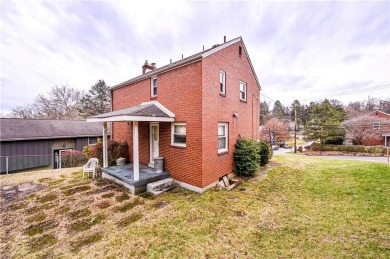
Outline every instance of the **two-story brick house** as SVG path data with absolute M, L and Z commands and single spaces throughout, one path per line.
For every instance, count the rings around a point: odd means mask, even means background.
M 382 137 L 383 138 L 370 138 L 365 140 L 363 144 L 366 146 L 378 146 L 380 145 L 385 147 L 389 147 L 390 145 L 390 114 L 388 114 L 379 110 L 375 110 L 364 116 L 365 117 L 369 117 L 376 118 L 387 121 L 389 122 L 380 123 L 379 121 L 373 120 L 372 127 L 372 131 L 378 131 Z
M 165 168 L 173 179 L 181 186 L 198 192 L 202 192 L 211 187 L 223 176 L 232 173 L 233 157 L 236 142 L 239 136 L 255 139 L 259 137 L 260 92 L 261 88 L 243 41 L 240 37 L 159 68 L 155 68 L 155 64 L 149 65 L 146 61 L 143 66 L 141 75 L 115 86 L 111 90 L 112 112 L 92 117 L 88 121 L 113 122 L 111 137 L 115 140 L 125 140 L 129 143 L 131 160 L 134 164 L 134 170 L 138 170 L 138 163 L 153 167 L 154 157 L 164 157 Z M 138 180 L 139 176 L 135 174 L 134 180 Z

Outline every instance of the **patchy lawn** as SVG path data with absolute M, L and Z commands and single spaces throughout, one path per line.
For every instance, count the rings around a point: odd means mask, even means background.
M 390 258 L 390 167 L 385 164 L 368 163 L 352 161 L 325 160 L 305 157 L 281 157 L 272 159 L 282 165 L 271 170 L 266 178 L 261 182 L 256 178 L 246 182 L 231 192 L 211 190 L 201 195 L 179 188 L 157 197 L 149 196 L 134 196 L 112 183 L 102 180 L 83 180 L 79 171 L 48 177 L 40 177 L 39 171 L 30 173 L 26 179 L 44 185 L 44 188 L 16 201 L 4 203 L 1 208 L 1 249 L 3 257 L 17 258 L 36 257 L 77 257 L 113 258 L 120 257 L 181 257 L 212 258 L 295 257 L 365 257 Z M 6 184 L 13 184 L 8 178 Z M 1 186 L 5 177 L 1 176 Z M 23 182 L 18 178 L 17 184 Z

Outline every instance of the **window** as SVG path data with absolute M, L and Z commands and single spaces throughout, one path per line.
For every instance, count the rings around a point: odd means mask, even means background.
M 246 83 L 242 82 L 240 82 L 240 100 L 245 101 L 246 101 L 247 97 L 247 90 Z
M 96 137 L 89 137 L 88 140 L 88 145 L 94 145 L 98 143 L 96 142 L 98 142 Z
M 156 97 L 157 95 L 157 77 L 152 77 L 151 80 L 151 97 Z
M 239 57 L 242 57 L 242 48 L 243 47 L 239 46 Z
M 380 123 L 373 123 L 373 129 L 380 129 Z
M 226 92 L 225 82 L 226 82 L 225 76 L 225 72 L 221 71 L 220 72 L 220 94 L 223 94 L 223 96 Z
M 186 146 L 186 123 L 172 123 L 172 127 L 171 130 L 172 134 L 171 139 L 171 144 L 175 146 L 187 147 Z
M 228 151 L 228 123 L 219 123 L 218 126 L 218 153 L 220 153 Z

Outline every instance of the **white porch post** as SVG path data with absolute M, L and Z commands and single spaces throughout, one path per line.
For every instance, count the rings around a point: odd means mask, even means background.
M 134 181 L 138 181 L 139 179 L 139 140 L 138 125 L 138 121 L 133 121 L 133 163 L 134 177 Z
M 107 145 L 107 122 L 103 122 L 103 168 L 108 167 L 108 162 Z

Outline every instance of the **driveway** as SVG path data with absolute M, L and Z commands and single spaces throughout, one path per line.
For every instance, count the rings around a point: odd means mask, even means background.
M 362 161 L 369 162 L 388 163 L 387 157 L 379 157 L 361 156 L 309 156 L 312 157 L 328 159 L 332 159 L 351 160 Z M 291 150 L 289 149 L 280 149 L 278 150 L 274 150 L 274 154 L 275 156 L 282 155 L 295 155 L 287 152 L 291 152 Z M 297 155 L 301 155 L 303 154 L 299 154 Z

